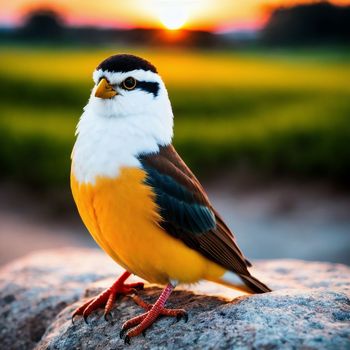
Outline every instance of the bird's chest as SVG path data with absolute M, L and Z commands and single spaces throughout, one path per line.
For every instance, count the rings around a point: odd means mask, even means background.
M 116 178 L 101 177 L 97 177 L 93 183 L 79 183 L 72 171 L 71 178 L 71 185 L 73 196 L 80 214 L 87 228 L 98 244 L 115 260 L 121 265 L 130 270 L 131 265 L 133 265 L 133 253 L 137 253 L 138 249 L 143 249 L 148 237 L 152 237 L 152 231 L 157 230 L 157 223 L 160 219 L 154 201 L 154 195 L 151 189 L 144 184 L 145 172 L 140 169 L 135 167 L 133 168 L 122 168 Z M 150 246 L 153 243 L 149 241 Z

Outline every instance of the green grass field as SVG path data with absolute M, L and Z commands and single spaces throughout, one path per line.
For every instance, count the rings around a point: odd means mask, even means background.
M 71 147 L 74 141 L 74 128 L 92 88 L 91 74 L 95 66 L 105 57 L 116 52 L 131 52 L 148 58 L 155 64 L 167 84 L 175 115 L 175 145 L 188 163 L 203 176 L 233 168 L 243 166 L 256 172 L 273 176 L 281 175 L 318 178 L 326 178 L 336 182 L 349 182 L 350 162 L 350 56 L 348 52 L 244 52 L 246 53 L 133 49 L 106 50 L 1 47 L 0 74 L 0 157 L 1 177 L 41 187 L 66 185 L 68 180 Z

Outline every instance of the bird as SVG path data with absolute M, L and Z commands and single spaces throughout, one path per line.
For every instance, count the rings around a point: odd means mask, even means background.
M 93 72 L 94 87 L 77 125 L 76 138 L 71 157 L 71 189 L 80 217 L 97 244 L 118 264 L 126 270 L 113 285 L 75 310 L 72 317 L 83 316 L 85 320 L 96 309 L 103 308 L 107 321 L 117 297 L 121 295 L 132 295 L 135 302 L 145 310 L 139 315 L 125 322 L 122 326 L 120 336 L 129 344 L 131 338 L 143 334 L 161 315 L 187 320 L 188 316 L 186 310 L 165 308 L 165 303 L 176 286 L 206 280 L 215 282 L 254 294 L 270 292 L 270 288 L 253 276 L 249 271 L 251 265 L 238 246 L 234 235 L 211 203 L 202 185 L 177 152 L 172 143 L 174 118 L 171 104 L 166 87 L 155 66 L 147 60 L 134 55 L 122 53 L 113 55 L 102 61 Z M 125 283 L 130 274 L 136 275 L 149 282 L 165 286 L 155 304 L 145 303 L 137 292 L 144 287 L 142 282 Z

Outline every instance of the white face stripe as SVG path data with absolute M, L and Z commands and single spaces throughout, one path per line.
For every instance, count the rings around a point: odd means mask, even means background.
M 159 82 L 159 91 L 156 96 L 140 89 L 125 91 L 110 99 L 96 98 L 94 92 L 97 85 L 93 89 L 88 103 L 85 107 L 77 128 L 77 139 L 72 154 L 72 171 L 79 183 L 94 183 L 98 176 L 113 178 L 117 177 L 122 167 L 140 167 L 141 165 L 138 159 L 138 155 L 158 152 L 160 146 L 171 144 L 173 133 L 173 114 L 166 88 L 160 76 L 150 71 L 136 70 L 124 73 L 115 73 L 96 70 L 93 75 L 96 82 L 104 75 L 112 84 L 118 84 L 126 78 L 131 76 L 140 81 Z
M 101 69 L 94 71 L 93 76 L 94 83 L 97 84 L 102 77 L 104 77 L 112 84 L 119 84 L 127 78 L 132 77 L 139 81 L 143 81 L 163 83 L 162 80 L 158 74 L 151 71 L 138 70 L 134 70 L 129 72 L 116 72 L 104 71 Z

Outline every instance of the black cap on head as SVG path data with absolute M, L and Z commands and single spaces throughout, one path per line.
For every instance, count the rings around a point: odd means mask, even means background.
M 144 59 L 137 56 L 132 55 L 128 54 L 119 54 L 111 56 L 100 63 L 96 70 L 101 69 L 105 71 L 116 72 L 127 72 L 140 69 L 146 71 L 151 71 L 157 74 L 157 69 L 151 63 Z

